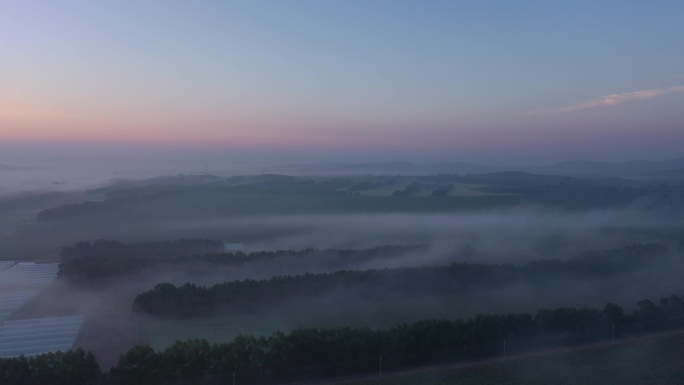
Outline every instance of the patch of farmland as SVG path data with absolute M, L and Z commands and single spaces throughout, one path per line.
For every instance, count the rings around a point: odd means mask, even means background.
M 160 350 L 169 347 L 176 341 L 198 338 L 205 339 L 211 344 L 233 341 L 235 337 L 241 334 L 259 336 L 267 336 L 276 331 L 289 332 L 290 328 L 277 313 L 266 313 L 248 314 L 241 314 L 182 320 L 141 317 L 140 324 L 150 346 L 156 350 Z
M 455 384 L 464 385 L 487 384 L 513 385 L 521 384 L 532 385 L 539 384 L 574 385 L 578 384 L 589 385 L 620 384 L 624 385 L 657 384 L 684 384 L 684 333 L 680 331 L 674 334 L 660 335 L 578 349 L 518 358 L 513 357 L 505 361 L 499 359 L 490 363 L 476 363 L 468 366 L 446 369 L 427 370 L 404 374 L 389 374 L 382 377 L 353 381 L 341 381 L 335 383 L 354 385 L 438 385 Z

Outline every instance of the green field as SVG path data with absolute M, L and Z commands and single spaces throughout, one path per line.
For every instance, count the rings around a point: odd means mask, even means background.
M 535 286 L 529 285 L 508 285 L 498 288 L 485 288 L 449 295 L 422 297 L 386 297 L 381 300 L 365 297 L 362 292 L 336 293 L 318 293 L 316 297 L 299 297 L 271 305 L 266 309 L 216 316 L 186 319 L 141 317 L 151 346 L 159 350 L 171 345 L 177 340 L 203 338 L 212 343 L 230 342 L 239 334 L 266 336 L 278 331 L 286 333 L 297 328 L 365 327 L 373 329 L 387 329 L 402 323 L 411 323 L 426 319 L 467 319 L 482 314 L 529 312 L 534 313 L 544 308 L 569 307 L 591 307 L 600 309 L 608 302 L 616 303 L 631 313 L 637 301 L 646 298 L 655 298 L 671 293 L 681 292 L 681 285 L 670 291 L 655 287 L 645 288 L 646 283 L 659 280 L 670 281 L 681 275 L 681 268 L 662 274 L 643 275 L 638 279 L 631 276 L 605 282 L 575 282 L 567 280 Z
M 257 315 L 244 314 L 210 317 L 198 319 L 182 320 L 163 319 L 147 317 L 140 317 L 141 326 L 145 332 L 150 346 L 156 350 L 162 350 L 172 345 L 175 341 L 198 338 L 205 339 L 213 344 L 231 342 L 240 334 L 259 336 L 267 336 L 278 330 L 289 333 L 290 328 L 277 313 L 261 313 Z
M 255 221 L 265 217 L 396 214 L 434 214 L 486 212 L 531 205 L 535 207 L 546 206 L 560 213 L 583 212 L 628 206 L 637 198 L 669 207 L 681 207 L 676 191 L 665 194 L 656 186 L 631 180 L 570 178 L 516 173 L 502 173 L 486 175 L 412 177 L 293 177 L 278 175 L 265 175 L 229 178 L 209 177 L 170 177 L 123 183 L 86 192 L 28 194 L 2 198 L 0 204 L 0 259 L 55 260 L 61 248 L 82 240 L 113 239 L 128 242 L 139 242 L 186 238 L 208 238 L 253 244 L 268 243 L 279 237 L 306 233 L 308 229 L 259 223 Z M 445 196 L 431 196 L 435 189 L 447 185 L 452 187 Z M 45 209 L 53 209 L 56 215 L 39 220 L 36 215 Z M 419 186 L 407 196 L 392 196 L 396 192 L 401 192 L 409 185 Z M 386 240 L 361 246 L 350 244 L 343 247 L 372 247 Z M 309 244 L 301 247 L 329 247 L 321 244 Z M 251 226 L 245 224 L 245 219 L 252 219 Z M 86 205 L 73 205 L 82 202 L 90 202 Z
M 85 199 L 81 193 L 76 192 L 72 193 L 53 192 L 51 193 L 28 193 L 0 199 L 0 260 L 26 260 L 50 262 L 58 259 L 58 251 L 69 240 L 78 238 L 76 234 L 71 232 L 68 227 L 51 225 L 38 222 L 37 215 L 43 209 L 60 205 L 78 202 Z
M 648 184 L 629 191 L 632 182 L 618 180 L 592 181 L 509 174 L 488 176 L 418 178 L 414 177 L 349 177 L 351 184 L 367 182 L 376 187 L 357 191 L 334 187 L 343 180 L 261 176 L 185 184 L 182 178 L 168 182 L 151 181 L 105 188 L 91 192 L 40 194 L 0 201 L 0 260 L 58 261 L 61 248 L 79 242 L 100 239 L 141 242 L 196 238 L 245 243 L 247 251 L 282 249 L 329 248 L 361 249 L 385 245 L 435 244 L 437 260 L 426 254 L 397 260 L 396 264 L 422 265 L 445 264 L 465 246 L 472 246 L 472 262 L 500 261 L 521 263 L 530 259 L 567 258 L 587 250 L 656 242 L 667 245 L 673 252 L 680 250 L 684 232 L 677 217 L 677 194 L 664 195 Z M 202 337 L 212 344 L 231 341 L 240 334 L 263 336 L 304 327 L 358 326 L 380 329 L 415 320 L 469 318 L 481 313 L 534 312 L 541 308 L 590 306 L 600 308 L 609 300 L 630 310 L 638 300 L 682 292 L 682 269 L 656 270 L 604 280 L 562 281 L 534 285 L 523 282 L 501 287 L 480 288 L 475 291 L 425 298 L 383 297 L 381 304 L 363 292 L 312 293 L 263 310 L 197 319 L 161 319 L 141 317 L 139 326 L 150 345 L 159 351 L 179 340 Z M 678 336 L 513 360 L 507 362 L 416 375 L 368 380 L 362 384 L 526 384 L 683 383 L 684 337 Z M 126 282 L 118 288 L 122 295 L 104 290 L 63 295 L 98 316 L 113 313 L 129 316 L 135 286 Z M 149 289 L 154 280 L 166 276 L 204 284 L 224 281 L 223 270 L 196 269 L 206 275 L 195 275 L 194 264 L 141 272 L 138 293 Z M 643 195 L 673 212 L 662 221 L 622 222 L 634 215 L 627 203 Z M 275 266 L 246 266 L 230 270 L 229 279 L 265 278 L 284 273 Z M 418 181 L 426 187 L 405 197 L 392 195 Z M 430 196 L 442 182 L 454 185 L 446 196 Z M 38 220 L 40 210 L 57 207 L 58 215 Z M 359 269 L 392 267 L 371 265 L 359 264 Z M 612 217 L 611 209 L 625 209 Z M 107 338 L 120 339 L 120 335 L 110 334 Z M 302 266 L 298 274 L 313 266 Z M 91 200 L 89 205 L 73 204 Z
M 394 197 L 392 193 L 403 188 L 411 179 L 374 190 L 362 191 L 357 195 L 340 195 L 301 191 L 287 191 L 288 186 L 274 186 L 274 190 L 260 189 L 253 183 L 233 182 L 227 187 L 220 184 L 190 186 L 164 185 L 149 185 L 120 192 L 114 187 L 85 192 L 37 194 L 33 196 L 8 198 L 0 206 L 0 259 L 55 261 L 62 247 L 84 240 L 113 239 L 129 242 L 139 242 L 169 239 L 196 238 L 231 239 L 249 244 L 289 234 L 296 230 L 289 227 L 259 226 L 244 227 L 242 218 L 257 218 L 273 216 L 402 213 L 444 213 L 512 206 L 520 202 L 520 198 L 512 195 L 496 195 L 483 193 L 465 185 L 454 189 L 449 196 L 438 199 L 430 197 L 427 189 L 412 197 Z M 42 210 L 87 201 L 98 203 L 106 202 L 107 196 L 144 197 L 141 201 L 110 208 L 98 207 L 90 211 L 48 220 L 41 220 L 36 217 Z
M 647 384 L 672 385 L 684 383 L 684 333 L 680 332 L 599 346 L 519 358 L 511 357 L 506 361 L 484 364 L 477 364 L 467 367 L 429 371 L 402 375 L 392 374 L 365 380 L 338 382 L 350 385 L 445 385 L 450 384 L 475 385 L 487 384 L 518 385 L 545 384 L 564 385 Z

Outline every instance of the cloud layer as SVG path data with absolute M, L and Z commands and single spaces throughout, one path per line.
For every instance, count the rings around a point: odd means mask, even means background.
M 661 89 L 654 89 L 631 92 L 619 94 L 612 94 L 596 99 L 577 103 L 570 105 L 544 110 L 531 111 L 528 115 L 550 114 L 554 114 L 571 112 L 579 110 L 591 109 L 601 107 L 614 106 L 628 102 L 653 98 L 665 95 L 684 91 L 684 85 L 679 85 Z

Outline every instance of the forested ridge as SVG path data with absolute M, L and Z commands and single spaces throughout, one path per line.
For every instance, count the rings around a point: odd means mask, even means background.
M 272 305 L 291 298 L 312 296 L 341 289 L 350 292 L 361 294 L 366 298 L 383 299 L 457 294 L 476 288 L 500 287 L 520 280 L 532 283 L 550 282 L 565 279 L 599 279 L 655 265 L 667 259 L 667 248 L 656 244 L 641 244 L 615 249 L 586 252 L 577 257 L 566 260 L 550 260 L 534 261 L 523 265 L 455 263 L 447 266 L 413 267 L 376 270 L 343 270 L 330 273 L 278 276 L 262 280 L 250 279 L 226 282 L 207 287 L 200 286 L 190 283 L 178 286 L 168 283 L 160 283 L 151 290 L 140 294 L 134 299 L 134 311 L 160 316 L 185 318 L 200 317 L 221 313 L 230 313 Z
M 42 221 L 48 221 L 68 218 L 95 213 L 103 211 L 112 211 L 127 208 L 132 206 L 144 204 L 152 200 L 171 194 L 172 193 L 165 193 L 141 195 L 131 195 L 96 201 L 87 201 L 79 203 L 67 204 L 41 210 L 37 216 L 37 220 Z
M 50 353 L 30 358 L 22 357 L 0 359 L 0 381 L 4 385 L 51 384 L 70 384 L 75 385 L 101 383 L 126 384 L 172 384 L 185 383 L 210 384 L 231 382 L 234 375 L 238 383 L 271 383 L 314 379 L 354 373 L 377 373 L 379 362 L 387 370 L 396 370 L 426 364 L 502 356 L 505 350 L 510 355 L 545 347 L 584 343 L 684 327 L 684 297 L 673 295 L 655 302 L 648 300 L 639 301 L 634 311 L 627 315 L 620 306 L 609 303 L 601 310 L 590 308 L 567 308 L 543 309 L 534 314 L 525 313 L 494 315 L 481 315 L 465 320 L 428 320 L 399 325 L 383 330 L 360 328 L 296 329 L 289 333 L 277 332 L 268 337 L 238 336 L 233 342 L 211 345 L 205 340 L 179 341 L 167 349 L 158 352 L 146 346 L 136 346 L 121 357 L 118 364 L 107 373 L 100 373 L 93 356 L 80 350 L 63 353 Z
M 91 282 L 106 278 L 121 276 L 162 261 L 170 261 L 188 255 L 194 255 L 221 252 L 224 248 L 223 242 L 203 239 L 183 239 L 185 240 L 139 243 L 125 243 L 116 241 L 100 240 L 93 242 L 79 242 L 70 247 L 65 247 L 60 251 L 61 262 L 59 269 L 59 276 L 77 282 Z
M 168 206 L 170 202 L 192 201 L 201 196 L 206 215 L 219 210 L 230 215 L 251 213 L 286 212 L 294 202 L 305 203 L 299 208 L 315 212 L 347 212 L 375 210 L 397 212 L 427 209 L 452 210 L 499 207 L 533 203 L 573 209 L 583 209 L 601 207 L 623 207 L 638 203 L 645 206 L 681 209 L 684 205 L 684 185 L 680 180 L 669 181 L 658 179 L 632 179 L 546 175 L 508 171 L 495 173 L 466 175 L 450 174 L 422 176 L 387 176 L 310 178 L 281 175 L 264 175 L 248 177 L 182 176 L 150 179 L 139 184 L 129 182 L 90 191 L 90 195 L 102 195 L 102 199 L 61 205 L 41 210 L 37 218 L 42 221 L 59 221 L 100 214 L 108 214 L 144 207 L 153 207 L 157 210 L 173 210 L 175 206 Z M 472 190 L 485 195 L 479 196 L 470 195 L 454 196 L 449 194 L 455 186 L 471 185 Z M 225 204 L 228 200 L 238 202 L 246 195 L 261 203 L 254 206 Z M 384 193 L 364 197 L 367 192 L 376 190 Z M 288 199 L 299 196 L 303 201 Z
M 369 261 L 375 258 L 389 258 L 415 252 L 427 252 L 428 247 L 423 245 L 395 246 L 389 245 L 360 250 L 344 249 L 318 249 L 263 251 L 247 253 L 239 252 L 223 252 L 224 248 L 223 243 L 215 240 L 190 240 L 138 243 L 126 243 L 108 240 L 98 240 L 94 242 L 79 242 L 71 246 L 63 248 L 61 252 L 60 276 L 76 283 L 92 283 L 103 279 L 119 277 L 162 263 L 178 264 L 191 263 L 205 263 L 222 265 L 269 264 L 274 262 L 307 264 L 312 263 L 322 266 L 340 269 Z

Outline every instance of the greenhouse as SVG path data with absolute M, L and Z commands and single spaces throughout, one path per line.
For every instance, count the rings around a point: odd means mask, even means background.
M 84 316 L 72 316 L 70 317 L 57 317 L 34 319 L 5 321 L 0 327 L 0 357 L 7 357 L 23 355 L 33 355 L 61 350 L 67 350 L 72 348 L 83 324 Z
M 84 316 L 54 317 L 31 319 L 11 319 L 32 300 L 46 287 L 56 279 L 59 267 L 57 263 L 45 264 L 39 264 L 32 262 L 24 262 L 0 261 L 0 357 L 6 357 L 22 355 L 33 355 L 72 348 L 84 322 Z

